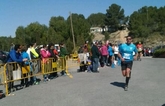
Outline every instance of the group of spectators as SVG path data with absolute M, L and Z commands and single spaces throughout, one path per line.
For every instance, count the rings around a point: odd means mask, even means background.
M 118 46 L 117 44 L 113 44 L 108 41 L 104 42 L 105 41 L 96 41 L 92 43 L 94 44 L 90 45 L 89 44 L 87 40 L 84 45 L 82 46 L 80 52 L 81 50 L 84 55 L 83 60 L 82 60 L 84 64 L 88 63 L 89 61 L 91 62 L 90 67 L 92 68 L 87 68 L 88 73 L 89 72 L 98 73 L 99 71 L 99 67 L 110 67 L 114 68 L 117 63 L 119 66 L 118 59 Z
M 12 45 L 11 50 L 10 48 L 9 55 L 7 57 L 7 63 L 16 62 L 20 65 L 20 67 L 27 65 L 31 66 L 30 67 L 30 75 L 33 77 L 30 77 L 30 82 L 29 80 L 27 76 L 27 74 L 23 74 L 22 78 L 23 77 L 27 77 L 27 78 L 21 80 L 21 87 L 28 87 L 30 85 L 35 85 L 39 84 L 39 80 L 37 80 L 36 76 L 34 76 L 37 72 L 41 72 L 41 63 L 45 63 L 48 62 L 48 58 L 54 58 L 55 62 L 59 57 L 64 57 L 68 54 L 66 49 L 64 43 L 61 43 L 59 49 L 60 52 L 58 52 L 58 50 L 56 50 L 53 43 L 47 44 L 49 45 L 44 44 L 37 47 L 36 44 L 37 43 L 32 43 L 28 45 L 27 46 L 18 44 Z M 7 64 L 7 75 L 9 80 L 13 80 L 13 78 L 12 71 L 17 68 L 19 68 L 14 66 L 9 64 L 8 66 Z M 44 81 L 49 81 L 51 79 L 58 77 L 58 73 L 56 72 L 55 72 L 48 75 L 44 75 L 43 77 Z M 13 90 L 14 86 L 14 82 L 9 82 L 8 88 L 9 92 L 9 93 Z M 39 59 L 42 61 L 37 61 L 37 64 L 35 64 L 31 61 L 35 59 Z M 61 73 L 61 75 L 66 75 L 65 70 L 62 70 Z M 36 69 L 33 68 L 34 65 L 38 65 L 38 68 Z
M 142 52 L 143 54 L 143 56 L 152 56 L 153 54 L 153 48 L 150 48 L 144 47 Z

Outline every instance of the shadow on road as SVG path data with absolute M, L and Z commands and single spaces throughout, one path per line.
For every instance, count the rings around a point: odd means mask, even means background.
M 165 106 L 165 104 L 161 105 L 164 106 Z
M 126 83 L 120 82 L 113 82 L 109 84 L 119 87 L 124 88 L 125 84 Z

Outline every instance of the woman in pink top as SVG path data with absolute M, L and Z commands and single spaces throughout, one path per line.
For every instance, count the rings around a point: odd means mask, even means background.
M 106 45 L 103 41 L 102 45 L 101 50 L 100 48 L 101 52 L 102 60 L 104 63 L 104 65 L 107 65 L 108 54 L 108 50 Z
M 48 66 L 49 62 L 49 58 L 51 55 L 49 51 L 47 50 L 47 46 L 45 45 L 44 44 L 40 51 L 40 53 L 42 60 L 42 64 L 44 64 L 44 71 L 47 71 Z M 47 74 L 45 74 L 44 77 L 44 81 L 48 81 L 51 79 L 49 79 Z

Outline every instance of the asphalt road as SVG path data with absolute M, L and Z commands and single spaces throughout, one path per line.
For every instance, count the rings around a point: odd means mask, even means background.
M 100 73 L 89 73 L 85 72 L 77 73 L 77 68 L 73 68 L 69 70 L 74 78 L 70 78 L 67 76 L 59 77 L 46 83 L 41 83 L 40 85 L 36 85 L 16 91 L 14 96 L 8 96 L 0 100 L 0 106 L 164 106 L 165 104 L 165 65 L 165 59 L 142 58 L 142 61 L 135 61 L 133 65 L 132 76 L 131 81 L 130 79 L 129 87 L 128 91 L 124 91 L 123 87 L 124 85 L 125 79 L 122 75 L 119 66 L 113 69 L 109 67 L 100 68 Z

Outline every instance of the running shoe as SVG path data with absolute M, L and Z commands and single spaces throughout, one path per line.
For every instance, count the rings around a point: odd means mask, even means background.
M 126 91 L 128 91 L 128 86 L 125 86 L 124 89 Z
M 48 78 L 45 80 L 50 81 L 50 79 Z
M 39 82 L 35 81 L 37 82 L 34 82 L 34 85 L 39 85 Z

